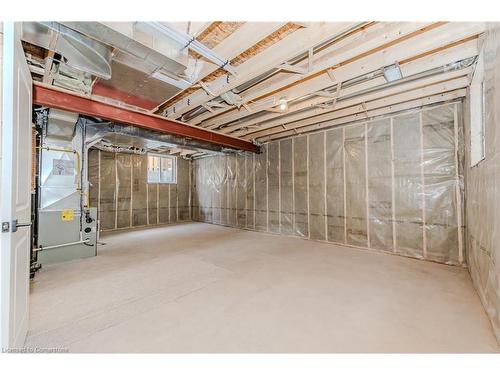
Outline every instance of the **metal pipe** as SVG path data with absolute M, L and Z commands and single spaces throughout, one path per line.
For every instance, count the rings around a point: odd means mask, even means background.
M 74 242 L 56 245 L 46 246 L 45 247 L 41 246 L 32 250 L 35 252 L 52 249 L 57 248 L 74 245 L 87 243 L 91 240 L 88 239 L 86 240 L 82 240 Z

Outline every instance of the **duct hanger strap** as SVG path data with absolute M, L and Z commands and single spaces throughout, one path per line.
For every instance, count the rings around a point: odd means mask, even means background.
M 181 50 L 181 51 L 189 47 L 196 39 L 195 37 L 192 37 L 187 43 Z

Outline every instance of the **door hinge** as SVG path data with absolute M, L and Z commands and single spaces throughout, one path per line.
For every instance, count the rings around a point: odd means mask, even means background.
M 3 233 L 11 231 L 10 230 L 10 223 L 8 222 L 2 222 L 2 231 Z

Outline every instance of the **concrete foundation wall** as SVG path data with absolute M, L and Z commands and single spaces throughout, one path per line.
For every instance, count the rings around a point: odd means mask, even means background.
M 206 222 L 261 231 L 290 235 L 378 250 L 450 264 L 465 264 L 463 240 L 463 181 L 462 166 L 463 152 L 461 112 L 463 104 L 456 102 L 399 114 L 389 117 L 268 143 L 263 146 L 261 154 L 241 154 L 201 158 L 193 162 L 193 219 Z
M 147 184 L 147 156 L 121 153 L 114 153 L 93 149 L 89 153 L 89 161 L 90 205 L 98 208 L 101 230 L 110 230 L 161 224 L 166 224 L 191 220 L 190 213 L 191 197 L 189 161 L 177 157 L 177 184 L 156 183 L 152 184 Z

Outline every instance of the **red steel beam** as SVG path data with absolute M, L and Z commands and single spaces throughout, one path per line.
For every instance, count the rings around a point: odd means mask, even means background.
M 259 148 L 251 142 L 211 131 L 156 115 L 139 112 L 102 102 L 89 98 L 63 91 L 58 90 L 37 84 L 33 84 L 33 103 L 44 106 L 96 117 L 119 123 L 131 125 L 147 129 L 176 135 L 207 142 L 214 144 L 236 149 L 253 152 L 258 152 Z

